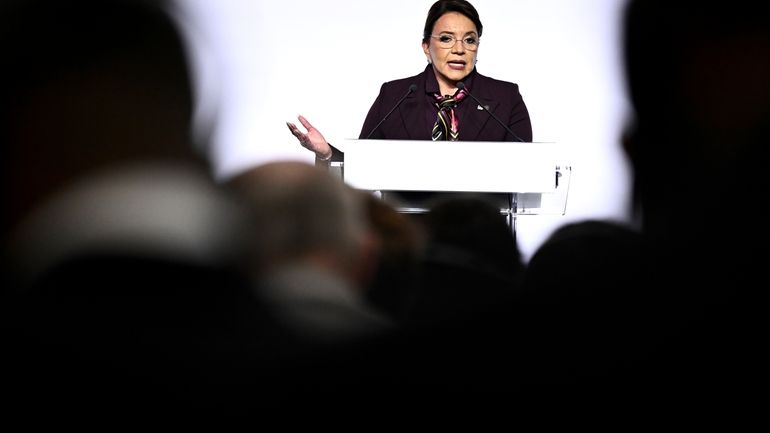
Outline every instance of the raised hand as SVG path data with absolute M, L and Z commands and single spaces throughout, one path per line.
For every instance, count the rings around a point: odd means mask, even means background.
M 307 132 L 302 132 L 294 123 L 286 122 L 287 125 L 292 134 L 297 138 L 302 146 L 315 153 L 317 158 L 322 159 L 328 159 L 332 156 L 332 151 L 331 147 L 320 132 L 301 115 L 299 115 L 298 119 Z

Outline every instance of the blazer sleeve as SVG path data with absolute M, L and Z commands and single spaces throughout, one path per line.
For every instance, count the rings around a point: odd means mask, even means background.
M 364 139 L 370 134 L 381 118 L 381 111 L 382 103 L 386 90 L 386 84 L 382 84 L 377 97 L 371 106 L 367 114 L 359 135 L 359 139 Z M 371 138 L 382 138 L 381 134 L 374 134 Z
M 508 125 L 513 132 L 525 142 L 532 142 L 533 136 L 531 121 L 527 107 L 519 91 L 519 87 L 517 84 L 513 84 L 512 94 L 510 96 L 512 102 Z

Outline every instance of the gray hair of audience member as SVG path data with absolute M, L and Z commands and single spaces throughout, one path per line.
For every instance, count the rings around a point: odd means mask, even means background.
M 250 263 L 257 266 L 257 271 L 262 272 L 302 261 L 355 273 L 361 259 L 362 250 L 366 245 L 369 235 L 364 203 L 359 194 L 340 179 L 329 172 L 306 163 L 295 161 L 278 161 L 264 164 L 241 173 L 231 179 L 229 183 L 247 201 L 255 228 L 255 232 L 249 246 Z

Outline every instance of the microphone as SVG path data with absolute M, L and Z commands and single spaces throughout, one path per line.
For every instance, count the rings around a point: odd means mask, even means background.
M 476 101 L 479 105 L 481 107 L 509 133 L 519 142 L 525 142 L 517 135 L 504 123 L 489 110 L 482 102 L 469 92 L 462 81 L 458 81 L 456 85 L 459 90 L 465 89 L 466 94 Z
M 411 84 L 408 89 L 406 94 L 404 94 L 387 114 L 380 121 L 370 132 L 366 137 L 368 140 L 371 136 L 381 125 L 404 100 L 406 97 L 417 89 L 417 84 Z

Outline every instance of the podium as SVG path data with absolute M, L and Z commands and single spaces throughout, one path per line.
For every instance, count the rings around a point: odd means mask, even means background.
M 381 140 L 347 139 L 341 149 L 344 153 L 344 161 L 331 168 L 337 169 L 346 183 L 357 189 L 371 191 L 386 199 L 391 198 L 397 210 L 404 213 L 423 213 L 429 210 L 427 203 L 407 198 L 422 193 L 455 194 L 460 193 L 474 193 L 490 197 L 499 204 L 501 213 L 515 232 L 517 215 L 565 214 L 572 167 L 565 163 L 562 145 L 550 142 L 521 143 L 517 142 L 439 142 L 416 140 Z

